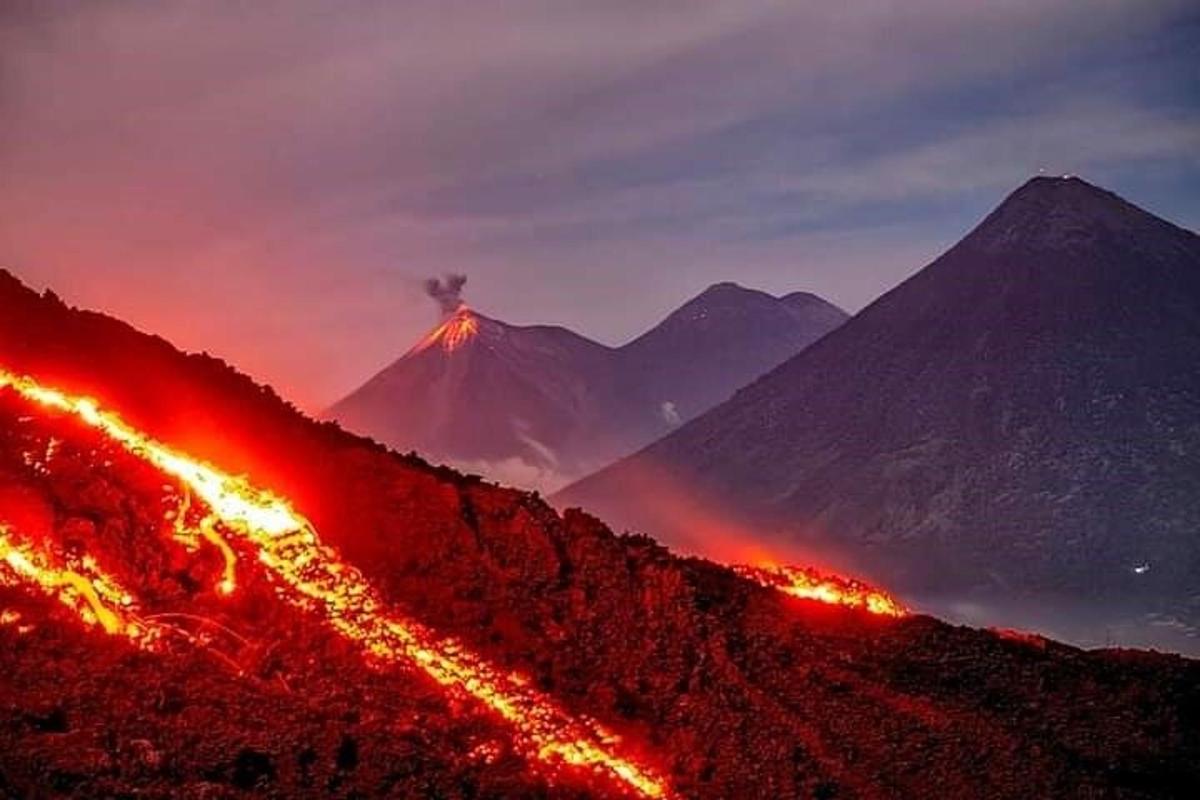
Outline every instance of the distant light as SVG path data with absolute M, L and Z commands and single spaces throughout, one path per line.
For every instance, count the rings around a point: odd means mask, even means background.
M 1144 563 L 1140 564 L 1133 567 L 1133 572 L 1139 575 L 1146 574 L 1151 568 L 1149 562 Z

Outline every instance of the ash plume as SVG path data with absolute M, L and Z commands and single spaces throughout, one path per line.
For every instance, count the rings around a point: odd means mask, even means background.
M 467 281 L 467 277 L 463 274 L 449 273 L 442 278 L 432 277 L 423 282 L 426 294 L 438 303 L 443 315 L 453 314 L 463 303 L 461 292 Z

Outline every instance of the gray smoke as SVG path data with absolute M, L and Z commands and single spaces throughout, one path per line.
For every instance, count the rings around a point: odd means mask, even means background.
M 681 417 L 674 402 L 670 401 L 663 401 L 660 406 L 660 412 L 662 417 L 670 427 L 675 427 L 681 424 Z
M 445 316 L 454 313 L 462 303 L 461 292 L 467 281 L 467 277 L 463 274 L 449 273 L 442 278 L 433 277 L 426 280 L 424 286 L 426 294 L 436 301 Z

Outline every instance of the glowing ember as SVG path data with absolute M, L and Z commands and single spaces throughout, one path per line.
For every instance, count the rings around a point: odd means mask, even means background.
M 107 633 L 124 635 L 136 641 L 147 637 L 147 630 L 131 615 L 132 597 L 120 587 L 114 579 L 102 573 L 91 559 L 85 557 L 80 563 L 67 566 L 46 549 L 24 542 L 18 542 L 7 527 L 0 527 L 0 580 L 8 583 L 18 581 L 34 585 L 44 593 L 58 599 L 77 614 L 85 623 L 102 627 Z
M 416 353 L 421 352 L 439 343 L 445 352 L 451 353 L 458 349 L 475 337 L 479 330 L 479 320 L 467 305 L 461 304 L 457 309 L 415 346 L 411 352 Z
M 202 503 L 227 535 L 239 537 L 276 579 L 279 596 L 295 606 L 320 612 L 335 631 L 358 644 L 374 660 L 413 664 L 447 689 L 471 695 L 514 727 L 516 745 L 523 752 L 549 766 L 567 764 L 603 775 L 629 790 L 651 798 L 669 794 L 664 782 L 643 768 L 613 753 L 618 738 L 590 719 L 571 717 L 546 697 L 528 687 L 522 675 L 495 670 L 458 643 L 438 637 L 414 622 L 384 611 L 382 600 L 359 571 L 342 560 L 335 550 L 321 543 L 311 524 L 284 499 L 200 461 L 194 460 L 137 431 L 114 413 L 100 409 L 95 401 L 41 386 L 33 379 L 0 370 L 0 385 L 45 408 L 71 414 L 179 482 Z M 28 553 L 11 546 L 3 552 L 13 568 L 53 592 L 65 585 L 84 598 L 105 628 L 122 624 L 122 616 L 110 611 L 100 594 L 86 592 L 87 580 L 37 564 Z M 223 551 L 227 569 L 222 588 L 233 592 L 234 552 L 211 524 L 208 535 L 202 521 L 199 534 Z M 460 342 L 474 333 L 477 324 L 468 314 L 456 314 L 440 328 L 449 341 Z M 184 507 L 176 516 L 176 535 L 190 536 Z
M 732 567 L 736 573 L 767 587 L 777 589 L 791 596 L 863 609 L 872 613 L 895 617 L 906 616 L 909 612 L 902 604 L 886 593 L 857 580 L 824 574 L 812 569 L 790 566 L 756 566 L 739 565 Z

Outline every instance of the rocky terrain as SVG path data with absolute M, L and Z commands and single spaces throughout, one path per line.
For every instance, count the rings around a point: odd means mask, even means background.
M 187 355 L 103 315 L 70 309 L 50 294 L 39 296 L 0 273 L 0 368 L 72 392 L 91 394 L 137 429 L 290 499 L 324 540 L 365 575 L 387 604 L 501 669 L 518 673 L 570 715 L 597 720 L 621 737 L 620 749 L 662 776 L 667 793 L 684 797 L 1185 797 L 1200 779 L 1200 666 L 1184 658 L 1127 651 L 1086 652 L 1030 636 L 954 627 L 922 615 L 896 619 L 790 598 L 707 561 L 679 558 L 646 537 L 613 535 L 600 521 L 576 511 L 561 516 L 534 495 L 490 485 L 307 419 L 268 390 L 208 356 Z M 543 770 L 512 746 L 512 726 L 470 696 L 439 685 L 409 664 L 376 665 L 324 622 L 316 607 L 299 609 L 280 602 L 281 587 L 245 557 L 235 594 L 214 592 L 222 561 L 214 547 L 188 553 L 169 536 L 179 489 L 141 460 L 70 416 L 43 412 L 9 389 L 0 389 L 0 521 L 65 557 L 94 556 L 152 611 L 190 633 L 148 652 L 81 622 L 70 609 L 6 575 L 0 593 L 0 786 L 11 796 L 237 797 L 253 791 L 266 796 L 412 796 L 458 798 L 619 796 L 627 790 L 586 769 Z

